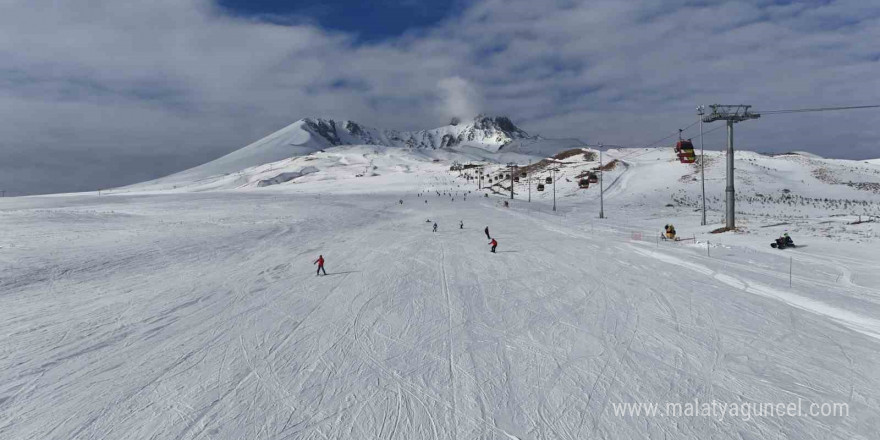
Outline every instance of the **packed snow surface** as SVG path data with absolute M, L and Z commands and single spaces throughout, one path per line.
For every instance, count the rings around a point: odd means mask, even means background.
M 509 179 L 480 184 L 449 168 L 451 162 L 476 154 L 361 145 L 334 147 L 220 173 L 103 192 L 0 200 L 0 439 L 393 439 L 663 439 L 739 438 L 874 439 L 880 430 L 880 254 L 873 222 L 849 224 L 876 211 L 878 196 L 866 186 L 880 165 L 797 156 L 767 157 L 745 152 L 738 157 L 741 232 L 710 235 L 720 224 L 723 165 L 719 155 L 707 157 L 710 226 L 699 226 L 697 168 L 671 161 L 669 150 L 610 150 L 605 157 L 619 160 L 604 176 L 606 220 L 598 219 L 598 188 L 578 189 L 578 175 L 599 165 L 587 155 L 565 159 L 555 182 L 539 192 L 522 179 L 508 208 Z M 847 404 L 846 416 L 656 416 L 615 414 L 623 403 L 682 403 Z M 781 251 L 769 248 L 770 241 L 787 229 L 801 247 Z M 665 223 L 674 223 L 684 241 L 659 241 L 658 233 Z M 315 276 L 317 255 L 325 257 L 328 276 Z M 486 226 L 499 243 L 497 254 L 489 253 Z M 486 169 L 497 177 L 504 167 L 492 164 Z M 532 177 L 544 180 L 549 172 L 539 168 Z

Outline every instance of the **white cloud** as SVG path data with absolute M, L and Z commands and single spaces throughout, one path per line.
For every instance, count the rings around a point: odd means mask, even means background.
M 351 36 L 306 24 L 282 25 L 226 16 L 208 0 L 90 0 L 86 1 L 0 0 L 0 133 L 0 154 L 17 159 L 0 164 L 0 188 L 35 192 L 93 188 L 136 181 L 185 168 L 238 147 L 303 116 L 330 116 L 399 129 L 424 128 L 446 123 L 449 116 L 480 112 L 508 114 L 530 132 L 628 144 L 656 139 L 693 120 L 696 104 L 749 103 L 760 109 L 880 102 L 880 5 L 854 0 L 776 5 L 766 0 L 697 3 L 680 0 L 535 2 L 531 0 L 481 0 L 431 30 L 369 45 L 357 44 Z M 743 125 L 736 136 L 742 147 L 760 150 L 801 149 L 834 156 L 878 156 L 880 117 L 875 110 L 851 113 L 769 117 Z
M 465 79 L 458 76 L 443 78 L 438 82 L 438 86 L 442 93 L 442 105 L 440 108 L 443 112 L 443 116 L 452 117 L 457 117 L 463 120 L 469 119 L 474 117 L 479 113 L 481 104 L 481 99 L 475 87 Z

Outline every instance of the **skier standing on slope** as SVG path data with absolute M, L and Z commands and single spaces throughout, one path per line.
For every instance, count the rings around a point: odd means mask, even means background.
M 489 229 L 488 226 L 487 226 L 484 231 L 487 237 L 487 239 L 491 239 L 491 237 L 489 233 Z
M 463 220 L 460 220 L 460 229 L 463 229 Z
M 494 253 L 496 253 L 496 248 L 498 244 L 498 242 L 493 238 L 489 244 L 493 247 L 491 247 L 491 252 Z
M 324 275 L 327 275 L 326 271 L 324 268 L 324 259 L 322 255 L 319 255 L 319 258 L 312 263 L 318 265 L 317 273 L 316 271 L 316 276 L 320 274 L 323 270 Z
M 433 232 L 437 232 L 437 230 L 438 226 L 436 222 L 433 225 Z

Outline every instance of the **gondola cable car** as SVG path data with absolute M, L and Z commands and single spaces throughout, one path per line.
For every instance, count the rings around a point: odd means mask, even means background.
M 693 145 L 690 139 L 686 140 L 682 138 L 681 134 L 683 130 L 679 128 L 679 140 L 676 144 L 675 151 L 681 163 L 694 163 L 696 159 Z

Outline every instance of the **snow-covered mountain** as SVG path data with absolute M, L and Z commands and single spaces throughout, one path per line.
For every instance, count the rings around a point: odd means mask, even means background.
M 503 152 L 509 146 L 512 151 L 527 153 L 551 154 L 560 147 L 558 143 L 542 141 L 538 138 L 532 138 L 524 131 L 518 128 L 509 118 L 502 116 L 491 117 L 480 115 L 465 124 L 454 120 L 448 125 L 430 130 L 406 131 L 373 128 L 353 121 L 313 118 L 301 119 L 255 142 L 215 160 L 185 171 L 157 180 L 166 183 L 199 180 L 213 176 L 237 172 L 247 168 L 305 155 L 333 147 L 352 145 L 370 145 L 422 150 L 474 151 L 479 154 Z
M 503 195 L 510 194 L 510 181 L 505 169 L 510 162 L 531 166 L 533 188 L 522 178 L 514 184 L 514 193 L 541 200 L 551 198 L 551 192 L 538 192 L 536 184 L 550 177 L 550 168 L 559 168 L 554 192 L 571 203 L 596 202 L 599 191 L 579 186 L 580 179 L 599 166 L 597 151 L 580 149 L 578 140 L 553 140 L 529 135 L 506 118 L 480 116 L 466 123 L 455 122 L 437 129 L 408 132 L 375 129 L 350 121 L 303 119 L 239 150 L 195 168 L 168 177 L 120 189 L 113 192 L 174 191 L 191 192 L 289 186 L 298 191 L 358 192 L 362 193 L 397 192 L 434 173 L 448 172 L 454 163 L 481 163 L 490 174 L 479 186 L 467 170 L 460 187 Z M 880 216 L 880 165 L 875 161 L 827 159 L 803 152 L 767 155 L 742 150 L 736 155 L 737 211 L 752 218 L 807 220 L 810 230 L 820 230 L 829 216 L 846 216 L 845 221 L 857 221 L 859 215 Z M 617 161 L 606 173 L 605 196 L 619 207 L 668 213 L 699 210 L 701 203 L 698 164 L 679 164 L 671 147 L 606 150 L 605 161 Z M 724 202 L 725 156 L 717 152 L 706 151 L 707 206 L 710 212 L 722 213 Z

